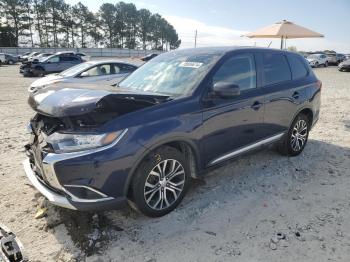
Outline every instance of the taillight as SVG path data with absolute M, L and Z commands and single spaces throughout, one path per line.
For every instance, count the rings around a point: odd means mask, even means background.
M 322 87 L 322 83 L 319 79 L 316 83 L 316 85 L 320 90 Z

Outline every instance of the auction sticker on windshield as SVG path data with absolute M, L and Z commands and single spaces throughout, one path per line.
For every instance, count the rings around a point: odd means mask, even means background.
M 181 62 L 179 65 L 179 67 L 185 67 L 196 68 L 196 69 L 202 66 L 203 64 L 204 63 L 196 62 Z

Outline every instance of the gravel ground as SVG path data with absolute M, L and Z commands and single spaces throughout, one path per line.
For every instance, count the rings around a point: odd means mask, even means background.
M 316 74 L 323 81 L 321 118 L 310 135 L 308 145 L 300 156 L 294 158 L 282 157 L 273 150 L 266 150 L 241 158 L 213 171 L 203 180 L 196 181 L 181 205 L 169 215 L 154 219 L 147 218 L 127 208 L 117 211 L 102 212 L 97 214 L 81 213 L 54 207 L 35 190 L 25 176 L 21 163 L 25 156 L 23 146 L 26 142 L 25 125 L 33 113 L 27 104 L 27 87 L 35 78 L 24 78 L 18 74 L 18 66 L 1 66 L 0 71 L 0 127 L 0 222 L 13 230 L 23 243 L 31 261 L 267 261 L 271 262 L 288 261 L 350 261 L 350 255 L 350 101 L 350 73 L 339 73 L 335 67 L 315 69 Z M 48 208 L 48 215 L 41 219 L 34 219 L 36 211 L 43 206 Z

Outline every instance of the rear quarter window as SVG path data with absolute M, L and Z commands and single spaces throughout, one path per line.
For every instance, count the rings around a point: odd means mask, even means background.
M 307 76 L 308 72 L 308 71 L 305 65 L 302 60 L 302 58 L 294 55 L 289 55 L 288 57 L 288 61 L 289 61 L 292 74 L 292 79 L 299 79 L 304 77 Z
M 263 55 L 263 69 L 264 81 L 264 85 L 270 85 L 286 81 L 291 80 L 291 73 L 289 65 L 287 60 L 284 54 L 276 53 L 266 53 L 264 54 Z

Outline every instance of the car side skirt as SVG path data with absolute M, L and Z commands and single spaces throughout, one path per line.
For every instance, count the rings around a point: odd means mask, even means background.
M 212 166 L 221 162 L 229 159 L 249 151 L 257 148 L 264 145 L 269 144 L 278 140 L 281 139 L 285 132 L 283 132 L 268 138 L 249 145 L 230 152 L 219 157 L 211 161 L 208 166 Z

